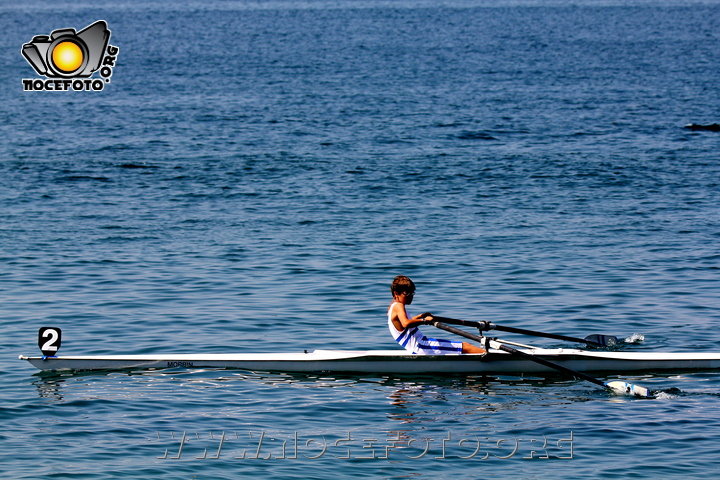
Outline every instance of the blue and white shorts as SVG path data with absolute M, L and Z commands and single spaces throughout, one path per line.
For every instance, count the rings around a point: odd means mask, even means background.
M 447 340 L 430 338 L 423 336 L 421 340 L 416 345 L 415 351 L 412 352 L 416 354 L 430 355 L 461 354 L 462 352 L 462 342 L 456 342 Z

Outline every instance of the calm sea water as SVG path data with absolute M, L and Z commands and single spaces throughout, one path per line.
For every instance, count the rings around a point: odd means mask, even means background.
M 37 353 L 37 328 L 51 324 L 63 328 L 62 354 L 249 352 L 395 348 L 384 320 L 392 277 L 405 273 L 419 285 L 410 313 L 426 312 L 580 336 L 598 333 L 645 339 L 622 347 L 630 350 L 719 351 L 720 133 L 685 130 L 684 125 L 719 123 L 720 5 L 717 1 L 279 1 L 129 2 L 28 2 L 0 5 L 0 382 L 0 471 L 5 478 L 75 478 L 230 479 L 255 476 L 266 478 L 702 478 L 720 470 L 720 378 L 717 372 L 624 377 L 662 393 L 654 401 L 617 397 L 579 380 L 557 377 L 322 376 L 222 370 L 43 375 L 16 357 Z M 59 28 L 82 28 L 106 19 L 120 55 L 103 92 L 23 92 L 21 79 L 37 77 L 20 53 L 23 43 Z M 545 345 L 554 341 L 515 339 Z

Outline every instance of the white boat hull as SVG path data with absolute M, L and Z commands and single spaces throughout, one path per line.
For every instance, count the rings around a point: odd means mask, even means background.
M 309 353 L 207 354 L 129 355 L 70 356 L 56 357 L 19 357 L 40 369 L 46 371 L 64 371 L 187 368 L 226 368 L 253 371 L 315 373 L 325 372 L 336 373 L 415 374 L 459 373 L 472 374 L 529 374 L 555 371 L 530 360 L 492 349 L 484 358 L 478 355 L 413 355 L 403 351 L 334 351 L 318 350 Z M 711 370 L 720 368 L 720 353 L 611 352 L 570 349 L 534 349 L 524 351 L 570 369 L 583 372 L 602 371 L 621 373 L 648 371 L 691 370 Z

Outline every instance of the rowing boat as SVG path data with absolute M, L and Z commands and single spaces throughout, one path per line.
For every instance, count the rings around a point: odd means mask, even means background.
M 53 357 L 41 356 L 33 357 L 22 356 L 18 357 L 45 371 L 69 371 L 186 368 L 225 368 L 252 371 L 307 373 L 437 374 L 444 373 L 520 375 L 553 372 L 554 368 L 498 349 L 490 349 L 485 356 L 473 354 L 449 355 L 414 355 L 402 350 L 351 351 L 317 350 L 306 353 L 183 354 L 64 356 Z M 535 358 L 545 360 L 569 369 L 581 372 L 602 372 L 627 373 L 659 371 L 711 370 L 720 368 L 720 353 L 685 353 L 594 351 L 575 349 L 552 349 L 532 348 L 522 350 Z
M 447 324 L 478 328 L 479 332 L 496 330 L 557 339 L 604 348 L 617 345 L 617 337 L 594 334 L 583 339 L 496 325 L 490 322 L 478 322 L 427 315 L 423 322 L 477 342 L 486 349 L 483 354 L 418 355 L 399 350 L 351 351 L 316 350 L 312 352 L 294 353 L 197 354 L 57 356 L 62 337 L 61 328 L 43 327 L 38 330 L 38 345 L 44 356 L 38 357 L 19 356 L 43 371 L 67 371 L 187 368 L 226 368 L 253 371 L 299 373 L 368 373 L 376 375 L 395 374 L 493 374 L 518 375 L 557 372 L 568 374 L 620 394 L 651 398 L 655 394 L 647 388 L 620 380 L 607 382 L 591 376 L 585 372 L 635 373 L 645 371 L 661 371 L 710 370 L 720 368 L 720 353 L 690 353 L 594 351 L 561 348 L 545 349 L 470 333 Z

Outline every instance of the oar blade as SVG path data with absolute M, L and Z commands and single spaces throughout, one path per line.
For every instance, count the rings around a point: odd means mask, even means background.
M 617 337 L 605 335 L 594 334 L 588 336 L 583 339 L 587 342 L 591 342 L 601 347 L 614 347 L 618 342 Z
M 621 381 L 606 382 L 606 386 L 614 391 L 619 394 L 628 395 L 632 395 L 640 397 L 651 397 L 653 396 L 650 390 L 644 387 Z

